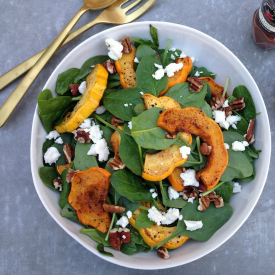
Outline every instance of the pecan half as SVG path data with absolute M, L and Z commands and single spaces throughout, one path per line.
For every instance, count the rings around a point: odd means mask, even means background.
M 53 180 L 52 184 L 54 188 L 60 191 L 62 191 L 63 184 L 61 179 L 59 178 L 57 178 Z
M 73 84 L 69 85 L 70 90 L 72 95 L 75 96 L 77 96 L 79 94 L 78 87 L 81 85 L 77 84 Z
M 244 136 L 249 144 L 251 144 L 255 142 L 254 135 L 254 129 L 255 123 L 255 119 L 251 119 L 248 126 L 247 132 L 248 133 L 244 135 Z
M 196 93 L 200 92 L 203 86 L 203 81 L 199 79 L 196 77 L 188 77 L 187 80 L 187 82 L 191 83 L 190 87 L 190 91 Z
M 114 247 L 114 249 L 119 251 L 121 246 L 121 244 L 120 233 L 118 228 L 113 228 L 115 229 L 110 230 L 109 239 L 110 237 L 110 244 L 113 249 Z
M 103 206 L 104 211 L 112 213 L 122 213 L 126 210 L 125 207 L 114 205 L 104 203 Z
M 123 46 L 122 54 L 123 53 L 130 53 L 132 52 L 132 48 L 131 44 L 130 39 L 131 38 L 127 37 L 121 41 L 121 43 Z
M 174 135 L 167 133 L 165 137 L 167 139 L 173 139 L 177 138 L 177 135 Z
M 119 228 L 120 238 L 122 243 L 129 243 L 131 240 L 131 233 L 129 229 L 127 228 Z
M 77 169 L 76 171 L 70 168 L 69 168 L 66 176 L 66 180 L 69 184 L 70 183 L 75 173 L 79 171 Z
M 225 117 L 227 117 L 233 114 L 232 110 L 230 106 L 226 107 L 222 107 L 218 110 L 223 111 L 225 112 Z
M 210 205 L 210 198 L 207 196 L 203 196 L 199 199 L 199 203 L 198 210 L 204 212 Z
M 69 143 L 65 143 L 63 147 L 63 152 L 66 162 L 67 163 L 71 163 L 73 161 L 74 157 L 74 151 L 72 147 L 71 147 Z
M 103 63 L 105 64 L 103 64 L 106 70 L 111 74 L 115 74 L 116 72 L 115 64 L 112 62 L 110 61 L 112 60 L 107 60 L 107 61 Z
M 112 123 L 110 124 L 116 127 L 120 124 L 124 123 L 124 121 L 115 116 L 114 115 L 111 119 L 110 123 Z
M 113 161 L 108 162 L 108 165 L 114 170 L 120 170 L 125 168 L 125 165 L 120 158 L 118 154 L 117 157 L 112 160 Z
M 198 198 L 198 194 L 196 190 L 192 187 L 187 186 L 189 187 L 185 187 L 183 191 L 183 199 L 185 200 L 189 200 L 187 199 L 195 197 L 196 200 Z
M 230 103 L 230 106 L 232 110 L 239 111 L 245 108 L 245 106 L 244 97 L 239 97 L 241 98 L 238 98 L 234 100 Z
M 210 155 L 212 148 L 212 147 L 207 145 L 207 143 L 203 143 L 200 147 L 200 151 L 202 155 Z
M 216 208 L 220 208 L 224 206 L 224 202 L 222 197 L 218 195 L 217 195 L 214 201 L 214 204 Z
M 170 258 L 167 248 L 161 247 L 160 247 L 157 252 L 158 257 L 159 257 L 163 259 L 168 259 Z
M 219 96 L 213 96 L 210 102 L 211 109 L 214 110 L 218 110 L 223 105 L 225 101 L 225 97 L 221 96 L 217 95 Z
M 71 132 L 74 134 L 74 139 L 80 143 L 89 143 L 91 140 L 89 136 L 89 132 L 84 131 L 86 130 L 80 129 L 78 129 Z

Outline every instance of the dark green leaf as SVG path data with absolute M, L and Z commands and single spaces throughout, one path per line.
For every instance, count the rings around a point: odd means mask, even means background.
M 134 44 L 137 49 L 140 45 L 147 45 L 154 49 L 155 50 L 157 50 L 158 47 L 155 44 L 155 43 L 150 40 L 146 40 L 140 39 L 131 38 L 131 40 L 135 42 Z
M 215 79 L 216 74 L 207 70 L 205 67 L 198 67 L 197 69 L 196 67 L 190 75 L 190 77 L 194 77 L 197 71 L 199 73 L 199 77 L 210 77 L 214 79 Z
M 96 229 L 92 228 L 85 228 L 81 230 L 81 233 L 84 234 L 88 236 L 98 243 L 104 245 L 106 247 L 110 246 L 110 242 L 105 240 L 106 234 L 102 233 Z
M 137 217 L 135 222 L 135 226 L 139 228 L 146 228 L 150 227 L 155 223 L 149 219 L 148 216 L 148 211 L 142 211 Z
M 115 256 L 111 253 L 105 251 L 104 249 L 104 245 L 101 243 L 100 242 L 97 246 L 97 250 L 102 254 L 106 256 L 114 257 Z
M 119 200 L 119 205 L 124 207 L 126 208 L 125 213 L 128 213 L 126 212 L 131 211 L 133 213 L 138 208 L 139 204 L 140 203 L 131 201 L 125 197 L 120 197 Z
M 39 176 L 42 182 L 47 186 L 56 191 L 58 190 L 54 188 L 53 184 L 53 180 L 58 178 L 59 175 L 58 174 L 55 168 L 51 167 L 40 167 L 38 173 L 39 171 Z
M 71 184 L 66 181 L 66 176 L 68 171 L 68 167 L 67 169 L 63 170 L 61 174 L 62 184 L 62 190 L 60 194 L 59 202 L 59 206 L 62 208 L 64 208 L 69 202 L 68 203 L 68 198 L 71 188 Z
M 231 197 L 233 193 L 233 183 L 231 182 L 227 182 L 223 184 L 219 187 L 220 188 L 215 189 L 216 194 L 222 197 L 224 201 L 224 202 L 229 203 Z
M 140 234 L 139 234 L 138 230 L 134 229 L 136 228 L 131 228 L 131 241 L 135 243 L 136 244 L 137 244 L 141 245 L 145 247 L 149 247 L 144 241 Z
M 69 85 L 76 83 L 74 81 L 80 70 L 76 68 L 71 68 L 66 71 L 58 75 L 58 76 L 56 84 L 56 93 L 60 95 L 62 95 L 66 93 L 66 92 L 70 90 Z
M 146 56 L 146 57 L 151 56 L 156 59 L 157 59 L 156 52 L 149 46 L 145 45 L 141 45 L 137 48 L 136 55 L 136 56 L 139 61 L 143 60 L 141 59 Z
M 69 204 L 67 204 L 61 211 L 61 216 L 71 220 L 74 222 L 78 223 L 78 224 L 82 225 L 84 224 L 80 223 L 76 213 L 72 206 Z
M 119 194 L 134 202 L 149 202 L 153 200 L 152 196 L 148 189 L 144 186 L 142 184 L 142 180 L 141 178 L 136 176 L 129 171 L 124 169 L 125 170 L 120 170 L 116 172 L 111 176 L 110 181 L 112 185 Z
M 183 200 L 182 196 L 176 199 L 171 199 L 170 201 L 168 194 L 168 187 L 164 187 L 162 191 L 161 191 L 163 203 L 164 206 L 178 208 L 183 208 L 187 203 L 187 201 Z
M 132 241 L 128 243 L 123 243 L 122 242 L 120 251 L 125 254 L 127 255 L 131 255 L 135 253 L 136 251 L 137 253 L 137 248 L 135 244 Z
M 212 110 L 209 104 L 205 101 L 204 101 L 201 107 L 201 110 L 205 113 L 207 117 L 212 118 L 213 118 L 212 114 Z
M 158 33 L 157 29 L 150 24 L 150 33 L 153 40 L 156 46 L 159 47 Z

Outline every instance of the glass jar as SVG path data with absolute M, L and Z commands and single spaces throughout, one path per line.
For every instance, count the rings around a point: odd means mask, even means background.
M 275 48 L 275 0 L 263 0 L 260 8 L 256 10 L 254 14 L 253 21 L 252 33 L 254 41 L 257 45 L 265 50 L 270 50 L 274 48 Z

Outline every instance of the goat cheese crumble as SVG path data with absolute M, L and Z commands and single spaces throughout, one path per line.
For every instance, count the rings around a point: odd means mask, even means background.
M 158 211 L 155 206 L 152 206 L 148 211 L 148 218 L 152 221 L 156 223 L 157 223 L 157 225 L 163 224 L 166 225 L 171 224 L 177 220 L 178 218 L 179 220 L 180 214 L 179 209 L 173 208 L 171 208 L 166 212 L 167 213 Z
M 229 145 L 226 143 L 224 143 L 224 145 L 227 150 L 230 149 Z
M 110 153 L 108 148 L 107 143 L 105 139 L 100 139 L 97 143 L 93 144 L 87 154 L 88 155 L 94 155 L 94 156 L 98 155 L 98 160 L 101 161 L 107 161 L 108 159 L 109 153 Z
M 195 199 L 195 197 L 191 197 L 193 198 L 188 198 L 187 202 L 193 203 L 193 202 Z
M 157 80 L 159 80 L 164 76 L 165 72 L 169 78 L 170 77 L 174 76 L 174 73 L 182 69 L 183 65 L 183 63 L 178 63 L 180 64 L 175 63 L 171 63 L 165 67 L 165 69 L 164 70 L 163 66 L 155 63 L 155 67 L 159 69 L 151 76 Z
M 184 222 L 186 226 L 186 230 L 193 231 L 194 231 L 203 227 L 203 225 L 202 221 L 198 221 L 184 220 Z
M 242 191 L 242 186 L 237 182 L 233 182 L 233 193 L 238 193 Z
M 169 200 L 175 199 L 179 198 L 179 193 L 171 186 L 169 186 L 168 189 L 168 194 Z
M 181 154 L 183 159 L 189 158 L 188 157 L 188 156 L 191 152 L 191 148 L 186 146 L 183 146 L 179 148 Z
M 60 137 L 56 139 L 55 142 L 55 143 L 59 144 L 63 144 L 63 141 L 61 137 Z
M 54 163 L 58 160 L 61 155 L 57 149 L 58 148 L 53 147 L 49 147 L 45 153 L 44 156 L 44 160 L 46 164 L 47 162 L 50 166 L 53 162 Z
M 137 57 L 135 57 L 134 61 L 135 63 L 139 63 L 139 61 Z
M 248 142 L 246 141 L 241 141 L 243 142 L 239 141 L 234 141 L 232 144 L 232 150 L 237 151 L 245 151 L 245 147 L 249 146 Z
M 129 121 L 128 124 L 129 129 L 132 129 L 132 121 Z
M 218 123 L 220 126 L 221 127 L 226 129 L 227 131 L 230 126 L 231 126 L 235 129 L 237 129 L 237 125 L 236 127 L 237 122 L 241 120 L 241 117 L 237 115 L 236 116 L 232 115 L 229 115 L 226 119 L 225 114 L 225 112 L 220 110 L 214 110 L 213 113 L 213 117 L 216 123 Z
M 229 107 L 228 100 L 229 99 L 225 100 L 224 104 L 221 106 L 224 108 Z
M 99 106 L 95 109 L 95 113 L 98 114 L 103 114 L 106 110 L 106 108 L 102 105 L 100 106 Z
M 56 130 L 52 130 L 54 131 L 49 132 L 47 136 L 46 134 L 46 139 L 50 140 L 58 138 L 60 135 Z
M 128 210 L 126 214 L 127 216 L 129 220 L 132 216 L 132 212 L 129 210 L 129 212 Z
M 183 185 L 186 186 L 193 186 L 197 187 L 199 186 L 199 182 L 196 179 L 195 174 L 195 170 L 191 169 L 187 169 L 186 172 L 180 174 L 181 179 L 184 181 Z
M 111 59 L 116 60 L 120 59 L 122 56 L 123 45 L 118 41 L 115 40 L 111 38 L 105 40 L 105 43 L 108 49 L 108 55 Z
M 80 94 L 84 94 L 84 93 L 86 89 L 86 85 L 87 85 L 86 81 L 83 81 L 78 88 L 78 90 Z
M 116 223 L 116 225 L 119 225 L 124 228 L 129 224 L 129 221 L 127 217 L 126 216 L 122 216 Z

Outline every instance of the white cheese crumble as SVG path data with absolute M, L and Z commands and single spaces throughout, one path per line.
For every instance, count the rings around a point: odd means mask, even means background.
M 191 152 L 191 148 L 187 146 L 183 146 L 179 148 L 181 154 L 183 159 L 189 158 L 188 157 L 188 156 Z
M 120 59 L 122 56 L 123 45 L 118 41 L 115 40 L 111 38 L 105 40 L 105 43 L 108 49 L 109 50 L 108 55 L 111 59 L 116 60 Z
M 126 236 L 124 235 L 122 235 L 122 239 L 126 239 Z
M 96 143 L 91 145 L 90 149 L 87 154 L 88 155 L 98 155 L 98 160 L 101 161 L 106 161 L 108 160 L 108 156 L 110 152 L 109 151 L 106 140 L 105 139 L 101 139 Z
M 129 121 L 128 124 L 129 129 L 132 129 L 132 121 Z
M 60 137 L 56 139 L 55 142 L 55 143 L 59 144 L 63 144 L 63 141 L 61 137 Z
M 90 128 L 92 123 L 92 119 L 90 118 L 86 119 L 85 119 L 81 125 L 78 127 L 84 129 L 89 129 Z
M 47 136 L 46 134 L 46 139 L 50 140 L 58 138 L 60 135 L 56 130 L 51 131 Z
M 103 131 L 101 130 L 100 129 L 99 125 L 94 124 L 94 125 L 89 128 L 89 135 L 90 139 L 94 142 L 92 143 L 96 143 L 98 142 L 102 139 Z
M 116 225 L 119 225 L 124 228 L 129 224 L 129 221 L 127 217 L 126 216 L 122 216 L 116 223 Z
M 176 50 L 176 48 L 175 47 L 171 47 L 170 49 L 169 47 L 169 51 L 175 52 Z
M 184 58 L 188 56 L 183 52 L 180 54 L 180 58 Z
M 152 76 L 154 79 L 159 80 L 164 76 L 165 72 L 165 71 L 161 65 L 155 64 L 154 64 L 158 69 Z
M 184 222 L 186 226 L 186 230 L 193 231 L 199 229 L 203 227 L 203 225 L 202 221 L 192 221 L 184 220 Z
M 183 219 L 183 216 L 181 214 L 178 219 L 181 220 Z
M 152 206 L 148 211 L 148 218 L 152 221 L 156 223 L 157 223 L 157 225 L 163 224 L 167 225 L 172 223 L 178 219 L 179 219 L 180 215 L 179 209 L 174 208 L 170 208 L 167 212 L 168 213 L 158 211 L 155 207 L 156 206 Z
M 242 191 L 242 186 L 237 182 L 233 182 L 233 193 L 238 193 Z
M 143 95 L 145 93 L 141 91 L 140 94 Z
M 195 198 L 196 197 L 191 197 L 193 198 L 188 198 L 187 202 L 193 203 L 193 202 Z
M 155 191 L 153 194 L 152 192 L 152 197 L 155 199 L 158 195 Z
M 84 94 L 84 93 L 86 89 L 86 84 L 87 86 L 86 81 L 83 81 L 78 88 L 78 90 L 80 94 Z
M 139 61 L 137 57 L 135 57 L 134 61 L 135 63 L 139 63 Z
M 247 141 L 241 141 L 243 142 L 238 141 L 234 141 L 232 144 L 232 150 L 237 151 L 244 151 L 246 146 L 250 146 L 249 145 Z
M 235 129 L 237 129 L 237 125 L 236 127 L 237 122 L 241 120 L 241 117 L 237 116 L 239 115 L 233 116 L 235 115 L 229 115 L 226 119 L 225 116 L 225 112 L 223 111 L 218 110 L 214 110 L 213 113 L 213 117 L 216 123 L 218 123 L 220 126 L 221 127 L 226 129 L 227 131 L 230 125 L 231 126 Z
M 163 69 L 163 66 L 155 63 L 155 67 L 159 69 L 151 76 L 157 80 L 159 80 L 164 76 L 165 72 L 169 78 L 170 77 L 174 76 L 174 73 L 182 69 L 183 65 L 183 63 L 178 63 L 180 64 L 175 63 L 171 63 L 164 68 L 166 69 Z
M 124 107 L 128 107 L 130 105 L 126 103 L 125 102 Z
M 200 76 L 200 72 L 196 71 L 194 75 L 195 77 L 199 77 Z
M 197 187 L 199 186 L 199 182 L 196 179 L 195 174 L 195 170 L 191 169 L 187 169 L 186 172 L 180 174 L 181 179 L 184 181 L 183 185 L 186 186 L 193 186 Z
M 231 148 L 230 147 L 227 143 L 224 143 L 224 145 L 227 150 Z
M 100 106 L 99 106 L 95 109 L 95 113 L 98 114 L 103 114 L 106 110 L 106 108 L 102 105 Z
M 229 99 L 225 100 L 224 104 L 221 106 L 224 108 L 229 107 L 228 100 Z
M 173 61 L 174 60 L 176 59 L 174 55 L 172 53 L 170 57 Z
M 58 148 L 53 147 L 49 147 L 45 153 L 44 156 L 45 163 L 48 163 L 50 166 L 53 162 L 54 163 L 58 160 L 61 155 L 57 149 Z
M 149 191 L 152 193 L 156 192 L 155 191 L 154 187 L 153 189 L 152 187 Z
M 179 193 L 171 186 L 169 186 L 168 189 L 168 194 L 169 200 L 175 199 L 179 198 Z
M 126 214 L 127 216 L 129 220 L 132 216 L 132 212 L 129 210 L 129 212 L 128 210 Z

